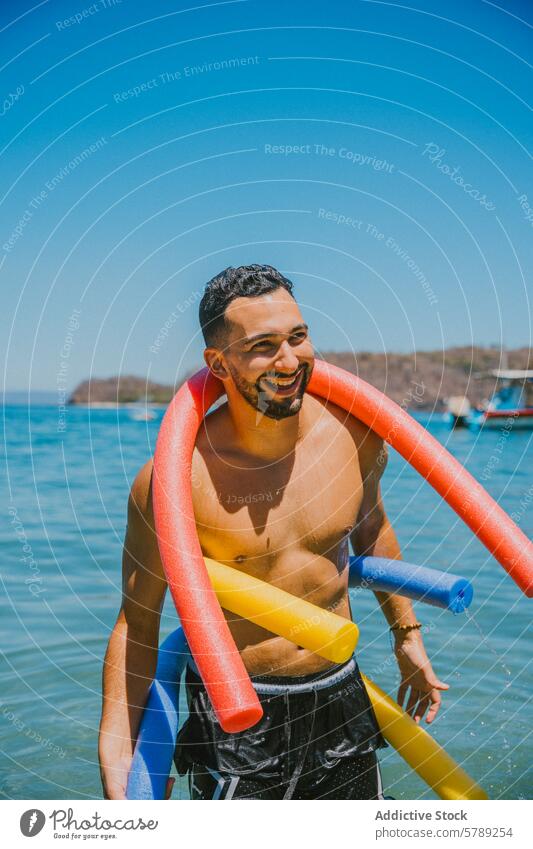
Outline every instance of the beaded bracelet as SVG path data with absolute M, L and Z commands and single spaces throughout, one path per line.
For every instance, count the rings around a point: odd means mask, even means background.
M 390 631 L 407 631 L 419 629 L 422 627 L 422 623 L 418 622 L 412 623 L 414 624 L 400 625 L 396 624 L 396 625 L 390 627 Z

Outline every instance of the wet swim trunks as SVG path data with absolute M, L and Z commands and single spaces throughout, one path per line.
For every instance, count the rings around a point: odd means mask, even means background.
M 383 799 L 381 780 L 376 750 L 386 745 L 377 725 L 356 661 L 353 657 L 347 662 L 320 673 L 304 676 L 251 676 L 252 682 L 263 708 L 263 718 L 252 728 L 233 734 L 225 733 L 218 723 L 202 681 L 191 665 L 187 665 L 185 678 L 189 716 L 176 738 L 175 762 L 179 775 L 188 774 L 190 799 Z

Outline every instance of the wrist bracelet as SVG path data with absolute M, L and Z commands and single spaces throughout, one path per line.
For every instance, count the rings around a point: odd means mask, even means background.
M 403 625 L 396 624 L 396 625 L 390 627 L 390 631 L 394 631 L 405 632 L 413 630 L 417 630 L 422 627 L 422 623 L 416 622 L 411 624 Z

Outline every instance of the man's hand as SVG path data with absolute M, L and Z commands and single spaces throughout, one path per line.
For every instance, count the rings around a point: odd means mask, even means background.
M 104 799 L 111 800 L 125 800 L 129 773 L 132 760 L 131 754 L 129 757 L 124 757 L 120 759 L 111 767 L 105 768 L 101 763 L 101 774 Z M 170 799 L 175 781 L 175 777 L 169 777 L 166 785 L 165 800 Z
M 100 756 L 100 769 L 104 799 L 111 800 L 125 800 L 128 777 L 132 759 L 131 752 L 128 756 L 118 757 L 114 758 L 112 763 L 108 763 Z
M 398 691 L 397 700 L 399 705 L 403 707 L 407 696 L 406 712 L 414 718 L 415 722 L 419 722 L 427 711 L 426 723 L 431 723 L 437 715 L 441 704 L 441 697 L 440 692 L 449 689 L 449 685 L 444 683 L 438 679 L 433 670 L 425 649 L 421 635 L 418 630 L 412 630 L 405 633 L 395 631 L 395 652 L 401 676 L 401 683 Z

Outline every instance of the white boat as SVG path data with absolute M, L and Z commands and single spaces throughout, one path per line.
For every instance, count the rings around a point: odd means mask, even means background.
M 450 396 L 446 401 L 447 410 L 444 415 L 444 419 L 452 428 L 462 427 L 466 427 L 468 417 L 471 413 L 472 409 L 470 402 L 466 396 Z
M 130 419 L 137 421 L 153 421 L 156 417 L 156 413 L 152 409 L 146 408 L 139 408 L 130 410 Z
M 533 428 L 533 370 L 503 369 L 491 370 L 490 375 L 497 379 L 497 388 L 492 397 L 487 403 L 476 409 L 472 409 L 466 418 L 466 425 L 474 429 L 485 428 L 500 428 L 505 427 L 511 430 L 529 428 Z

